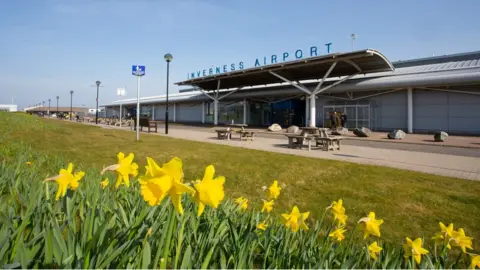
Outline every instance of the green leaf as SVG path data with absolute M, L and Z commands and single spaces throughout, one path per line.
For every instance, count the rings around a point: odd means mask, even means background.
M 53 261 L 53 235 L 51 230 L 48 225 L 45 229 L 46 233 L 44 235 L 44 240 L 45 248 L 44 246 L 45 254 L 45 263 L 47 266 L 51 266 Z
M 202 264 L 201 269 L 207 269 L 207 268 L 209 264 L 215 248 L 216 244 L 214 244 L 209 251 Z
M 192 248 L 189 244 L 184 254 L 183 255 L 182 263 L 181 264 L 180 269 L 191 269 L 192 265 L 192 261 L 191 257 L 192 253 Z
M 148 269 L 151 262 L 151 252 L 150 245 L 148 241 L 145 241 L 144 248 L 143 246 L 142 259 L 142 269 Z

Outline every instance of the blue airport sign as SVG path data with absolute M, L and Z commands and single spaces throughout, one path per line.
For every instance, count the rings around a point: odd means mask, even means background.
M 144 76 L 145 74 L 145 66 L 136 65 L 132 65 L 132 75 L 137 76 Z
M 321 54 L 317 46 L 312 46 L 307 50 L 298 49 L 294 52 L 285 52 L 281 54 L 273 54 L 269 57 L 265 56 L 262 58 L 256 58 L 254 62 L 254 67 L 256 67 L 284 62 L 301 59 L 305 57 L 315 57 Z M 224 73 L 244 69 L 245 65 L 243 61 L 239 61 L 241 62 L 228 64 L 217 66 L 213 66 L 207 69 L 200 70 L 186 74 L 188 79 L 192 79 Z M 325 44 L 327 54 L 330 54 L 332 42 Z

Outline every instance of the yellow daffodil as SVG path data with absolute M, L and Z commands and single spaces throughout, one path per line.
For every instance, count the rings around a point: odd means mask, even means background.
M 204 176 L 202 181 L 197 180 L 194 186 L 196 191 L 194 197 L 194 198 L 198 203 L 198 216 L 201 216 L 204 211 L 205 205 L 208 205 L 216 209 L 220 203 L 224 198 L 224 189 L 225 177 L 221 176 L 214 179 L 213 178 L 215 171 L 213 165 L 209 165 L 205 170 Z
M 409 257 L 413 256 L 417 264 L 420 264 L 421 260 L 421 256 L 429 253 L 428 250 L 427 250 L 422 247 L 422 240 L 421 238 L 417 238 L 417 239 L 413 241 L 409 238 L 407 236 L 406 241 L 406 242 L 403 246 L 405 254 L 404 255 L 405 258 L 409 258 Z
M 280 192 L 282 188 L 280 186 L 279 188 L 278 182 L 279 181 L 275 180 L 274 181 L 270 187 L 268 188 L 267 192 L 268 200 L 272 200 L 277 199 L 280 194 Z
M 45 181 L 54 181 L 58 184 L 58 188 L 55 199 L 57 200 L 61 197 L 65 196 L 68 188 L 72 189 L 70 190 L 75 190 L 79 185 L 79 180 L 81 180 L 85 174 L 85 173 L 81 171 L 73 173 L 73 164 L 69 162 L 67 169 L 60 169 L 59 174 L 57 176 L 45 179 Z
M 449 240 L 450 239 L 453 237 L 454 227 L 453 223 L 451 223 L 447 226 L 446 226 L 441 222 L 439 222 L 439 227 L 440 225 L 441 232 L 435 234 L 435 236 L 431 238 L 435 240 L 436 240 L 437 244 L 441 244 L 445 242 L 445 240 L 448 240 L 447 244 L 447 248 L 450 249 L 451 247 Z
M 138 164 L 133 162 L 134 154 L 130 153 L 126 158 L 123 152 L 119 152 L 117 156 L 118 160 L 118 164 L 111 165 L 103 169 L 101 173 L 103 175 L 107 171 L 116 171 L 117 175 L 115 187 L 118 188 L 121 184 L 125 184 L 128 188 L 130 185 L 130 176 L 134 176 L 134 177 L 138 175 Z
M 472 247 L 472 237 L 470 237 L 466 236 L 464 230 L 461 228 L 457 230 L 459 231 L 454 231 L 452 234 L 451 245 L 454 246 L 458 247 L 464 252 L 462 253 L 466 253 L 466 248 L 470 249 L 474 249 Z
M 262 222 L 257 225 L 257 229 L 265 231 L 267 229 L 268 225 L 264 220 L 263 222 Z
M 263 202 L 263 206 L 261 212 L 264 213 L 262 212 L 266 212 L 268 213 L 272 211 L 274 202 L 273 200 L 270 201 L 262 200 Z
M 102 188 L 105 189 L 109 184 L 109 179 L 107 178 L 105 178 L 105 180 L 100 182 Z
M 374 260 L 378 259 L 377 258 L 377 254 L 378 256 L 383 248 L 379 246 L 378 247 L 377 241 L 374 241 L 373 243 L 368 246 L 368 249 L 370 257 Z
M 347 230 L 342 228 L 337 228 L 337 229 L 329 234 L 329 237 L 331 237 L 335 239 L 335 240 L 339 242 L 345 239 L 344 232 Z
M 31 163 L 33 162 L 28 161 L 24 164 L 29 165 L 33 164 Z
M 473 255 L 472 253 L 471 258 L 471 263 L 469 267 L 471 269 L 479 268 L 480 270 L 480 255 Z
M 345 208 L 343 207 L 343 203 L 342 199 L 337 200 L 339 201 L 334 201 L 331 206 L 328 207 L 331 209 L 334 216 L 334 220 L 337 221 L 339 226 L 344 226 L 346 223 L 347 216 L 345 214 Z
M 240 197 L 236 199 L 235 202 L 236 203 L 239 205 L 241 210 L 246 210 L 248 207 L 248 199 L 247 199 L 243 197 Z
M 373 235 L 379 237 L 381 236 L 380 231 L 380 225 L 384 222 L 382 219 L 378 219 L 378 221 L 375 217 L 375 213 L 374 212 L 370 212 L 367 217 L 365 217 L 359 220 L 360 225 L 364 232 L 364 239 L 366 239 L 369 235 Z
M 139 178 L 140 188 L 141 193 L 145 201 L 149 203 L 152 206 L 158 205 L 168 193 L 170 195 L 172 203 L 179 214 L 183 214 L 183 208 L 181 204 L 181 195 L 186 192 L 193 194 L 195 191 L 190 187 L 184 184 L 183 181 L 182 160 L 176 157 L 161 167 L 158 166 L 153 159 L 147 157 L 147 163 L 145 175 Z
M 297 206 L 294 206 L 291 213 L 289 215 L 288 213 L 282 214 L 283 222 L 287 228 L 291 228 L 292 232 L 297 232 L 299 229 L 308 230 L 308 228 L 306 224 L 305 225 L 305 221 L 308 217 L 310 213 L 311 212 L 307 212 L 301 213 L 300 212 Z

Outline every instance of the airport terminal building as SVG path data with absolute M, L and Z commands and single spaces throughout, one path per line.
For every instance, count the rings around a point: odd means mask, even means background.
M 442 130 L 452 134 L 465 135 L 480 135 L 480 51 L 416 59 L 405 61 L 391 62 L 380 52 L 371 49 L 345 53 L 336 53 L 206 76 L 193 77 L 176 85 L 189 87 L 177 94 L 169 95 L 169 121 L 178 123 L 211 124 L 244 123 L 250 126 L 267 126 L 276 123 L 284 127 L 292 125 L 325 127 L 329 126 L 329 111 L 345 112 L 348 118 L 347 128 L 367 127 L 374 131 L 390 131 L 394 129 L 401 129 L 410 133 L 429 133 Z M 140 98 L 140 113 L 154 120 L 165 120 L 166 95 Z M 118 117 L 122 105 L 122 115 L 135 116 L 137 99 L 125 99 L 102 105 L 106 108 L 107 117 Z

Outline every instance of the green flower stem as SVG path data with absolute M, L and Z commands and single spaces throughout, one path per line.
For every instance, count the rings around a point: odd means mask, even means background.
M 168 258 L 171 241 L 173 230 L 175 218 L 175 211 L 173 208 L 170 214 L 167 235 L 165 241 L 165 246 L 164 246 L 162 259 L 160 263 L 160 269 L 166 269 L 167 261 Z

